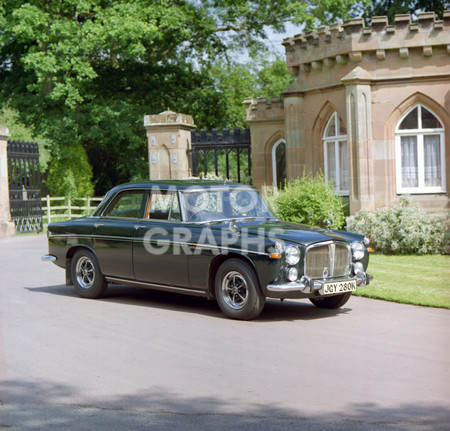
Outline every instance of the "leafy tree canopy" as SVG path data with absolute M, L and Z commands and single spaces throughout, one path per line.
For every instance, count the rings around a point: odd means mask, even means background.
M 34 128 L 35 132 L 51 140 L 51 154 L 58 160 L 76 164 L 79 150 L 70 149 L 71 145 L 82 145 L 92 166 L 97 193 L 103 193 L 113 185 L 147 173 L 145 135 L 142 120 L 144 114 L 156 113 L 168 108 L 192 114 L 200 127 L 234 126 L 242 123 L 241 100 L 259 89 L 277 90 L 279 74 L 286 76 L 279 62 L 273 66 L 263 65 L 267 73 L 259 75 L 240 67 L 230 68 L 230 53 L 249 48 L 260 50 L 268 28 L 282 31 L 286 22 L 304 23 L 306 28 L 362 13 L 358 8 L 366 1 L 346 0 L 152 0 L 8 0 L 0 3 L 0 104 L 7 104 L 20 113 L 22 123 Z M 255 86 L 256 77 L 264 83 Z
M 450 2 L 445 0 L 372 0 L 371 6 L 367 8 L 364 14 L 366 21 L 371 19 L 369 18 L 373 16 L 388 16 L 389 22 L 394 25 L 394 19 L 396 14 L 412 14 L 413 18 L 419 12 L 423 12 L 434 11 L 438 19 L 442 19 L 444 10 L 449 9 L 450 7 Z

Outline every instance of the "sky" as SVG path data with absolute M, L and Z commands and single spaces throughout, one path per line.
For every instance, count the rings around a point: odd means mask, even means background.
M 272 51 L 276 52 L 279 56 L 284 57 L 285 53 L 284 47 L 282 43 L 285 38 L 290 37 L 303 32 L 302 26 L 291 24 L 293 23 L 286 23 L 286 31 L 283 33 L 275 33 L 272 29 L 267 29 L 267 33 L 269 36 L 266 44 Z

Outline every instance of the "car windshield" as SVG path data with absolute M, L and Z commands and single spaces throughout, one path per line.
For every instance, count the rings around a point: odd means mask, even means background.
M 232 188 L 216 190 L 214 189 L 205 189 L 181 192 L 181 198 L 184 211 L 184 220 L 188 222 L 200 222 L 236 220 L 236 221 L 248 219 L 261 218 L 265 219 L 274 217 L 270 210 L 257 191 L 247 188 Z

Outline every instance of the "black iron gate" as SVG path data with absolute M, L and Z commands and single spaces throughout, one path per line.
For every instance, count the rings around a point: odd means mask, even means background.
M 8 141 L 7 150 L 10 205 L 11 218 L 15 225 L 16 232 L 39 232 L 43 230 L 42 211 L 42 206 L 40 188 L 39 149 L 37 143 L 32 143 L 13 141 Z
M 221 175 L 227 179 L 233 179 L 239 182 L 251 182 L 251 161 L 250 128 L 243 130 L 237 128 L 232 132 L 225 128 L 221 133 L 214 129 L 210 132 L 204 129 L 198 133 L 193 131 L 191 136 L 192 152 L 192 160 L 193 176 L 199 176 L 199 169 L 205 176 L 213 172 L 217 176 Z

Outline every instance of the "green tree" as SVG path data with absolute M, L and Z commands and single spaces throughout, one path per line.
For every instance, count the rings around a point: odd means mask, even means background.
M 295 79 L 289 72 L 285 60 L 279 57 L 270 62 L 267 60 L 263 61 L 260 67 L 256 67 L 257 80 L 258 84 L 256 88 L 258 90 L 252 95 L 256 96 L 265 97 L 270 100 L 271 97 L 276 97 L 280 95 L 282 91 L 286 89 Z
M 196 114 L 196 124 L 219 128 L 228 127 L 246 127 L 244 100 L 248 97 L 264 97 L 268 98 L 280 96 L 281 92 L 295 79 L 288 71 L 285 61 L 279 57 L 271 60 L 264 54 L 254 55 L 245 65 L 230 61 L 224 65 L 220 62 L 216 62 L 211 69 L 211 74 L 214 78 L 213 86 L 209 89 L 214 92 L 221 101 L 221 106 L 216 108 L 222 110 L 223 115 L 212 117 L 213 123 L 208 112 L 204 112 L 205 118 Z
M 21 122 L 17 111 L 7 107 L 3 107 L 0 111 L 0 124 L 8 127 L 10 134 L 10 139 L 18 141 L 31 142 L 37 142 L 39 145 L 39 156 L 41 177 L 43 181 L 41 192 L 45 194 L 49 193 L 54 196 L 93 196 L 92 173 L 92 168 L 89 164 L 85 150 L 80 143 L 74 144 L 67 148 L 67 153 L 62 157 L 52 157 L 49 149 L 51 142 L 49 139 L 35 133 L 33 128 L 27 127 Z
M 444 10 L 450 9 L 450 2 L 443 0 L 372 0 L 371 5 L 365 10 L 364 17 L 368 22 L 372 16 L 387 16 L 390 24 L 394 24 L 394 19 L 396 14 L 412 14 L 414 20 L 414 17 L 417 13 L 422 12 L 434 11 L 438 19 L 442 19 Z
M 211 127 L 221 123 L 233 126 L 239 123 L 238 114 L 230 94 L 216 85 L 215 66 L 219 58 L 226 62 L 231 51 L 238 52 L 244 48 L 259 47 L 268 27 L 282 32 L 286 21 L 304 23 L 308 27 L 350 17 L 360 3 L 355 0 L 311 0 L 302 2 L 291 0 L 109 0 L 11 0 L 0 3 L 0 103 L 6 103 L 19 112 L 23 123 L 34 127 L 36 133 L 50 139 L 52 156 L 63 163 L 72 145 L 82 145 L 92 166 L 96 192 L 100 194 L 113 185 L 147 173 L 145 132 L 142 123 L 143 115 L 160 112 L 167 108 L 194 114 L 199 127 Z
M 94 189 L 92 183 L 92 169 L 89 163 L 86 152 L 80 143 L 75 143 L 65 148 L 65 151 L 58 157 L 51 160 L 49 164 L 46 184 L 51 194 L 55 196 L 61 196 L 82 197 L 94 195 Z

